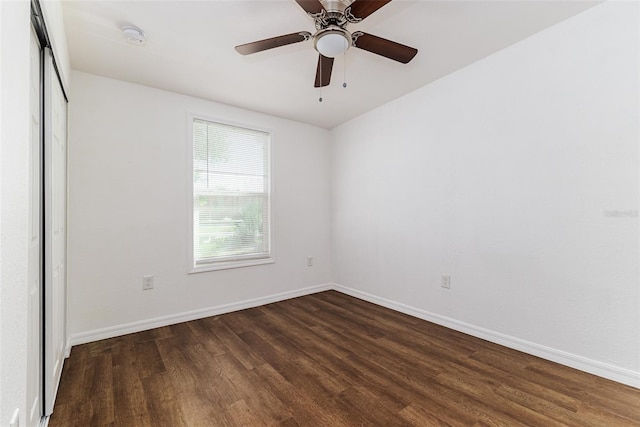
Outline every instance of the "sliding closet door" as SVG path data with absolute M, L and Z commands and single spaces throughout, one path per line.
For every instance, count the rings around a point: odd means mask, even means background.
M 41 118 L 42 108 L 41 85 L 41 46 L 35 33 L 32 28 L 30 47 L 30 187 L 30 224 L 28 271 L 29 284 L 28 289 L 29 294 L 28 319 L 27 384 L 27 402 L 28 406 L 27 425 L 32 426 L 39 424 L 42 413 L 42 323 L 41 290 L 43 273 L 42 246 L 42 152 L 42 122 Z
M 44 192 L 45 196 L 44 215 L 45 256 L 44 297 L 44 371 L 44 415 L 52 414 L 55 397 L 60 379 L 65 353 L 66 330 L 65 326 L 66 298 L 66 170 L 67 148 L 67 103 L 54 66 L 50 49 L 45 49 L 44 85 L 45 97 L 44 176 Z

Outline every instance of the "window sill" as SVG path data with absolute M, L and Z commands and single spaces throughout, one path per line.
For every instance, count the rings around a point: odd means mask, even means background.
M 191 268 L 188 272 L 190 274 L 213 271 L 253 266 L 276 263 L 273 257 L 260 259 L 246 260 L 231 261 L 207 264 Z

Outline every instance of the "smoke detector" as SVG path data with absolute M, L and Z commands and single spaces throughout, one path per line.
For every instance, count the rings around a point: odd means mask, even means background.
M 125 37 L 129 43 L 134 45 L 141 46 L 146 43 L 146 36 L 144 32 L 140 29 L 132 26 L 127 26 L 122 28 L 122 32 Z

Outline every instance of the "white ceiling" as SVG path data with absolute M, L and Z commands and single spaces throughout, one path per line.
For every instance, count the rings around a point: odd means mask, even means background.
M 198 97 L 291 119 L 329 129 L 454 71 L 599 3 L 591 1 L 454 1 L 416 1 L 394 0 L 358 24 L 349 24 L 349 31 L 360 30 L 417 48 L 419 52 L 411 63 L 404 65 L 359 49 L 350 49 L 346 55 L 346 90 L 342 86 L 345 73 L 344 58 L 335 59 L 331 86 L 322 89 L 323 103 L 317 102 L 321 91 L 313 86 L 318 58 L 311 41 L 282 47 L 247 56 L 240 55 L 234 49 L 235 45 L 300 31 L 314 32 L 314 23 L 293 0 L 229 1 L 62 1 L 72 69 Z M 133 25 L 145 30 L 148 43 L 140 48 L 126 41 L 120 30 L 124 25 Z

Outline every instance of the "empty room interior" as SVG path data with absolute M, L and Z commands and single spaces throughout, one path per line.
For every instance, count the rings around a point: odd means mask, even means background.
M 0 1 L 0 426 L 490 426 L 640 426 L 640 4 L 636 1 L 408 1 L 398 0 L 110 1 Z

